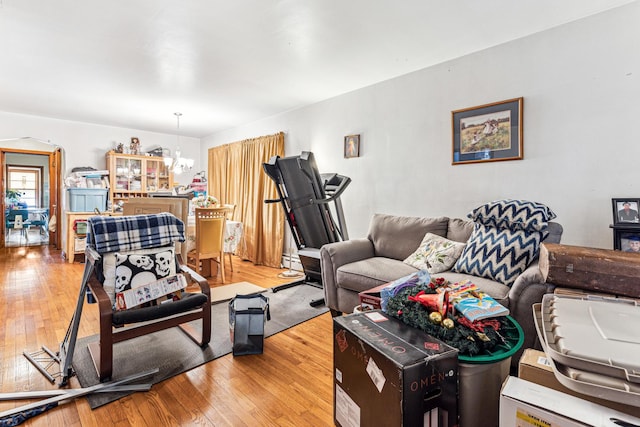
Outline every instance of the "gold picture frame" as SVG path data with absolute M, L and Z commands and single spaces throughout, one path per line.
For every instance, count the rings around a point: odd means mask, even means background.
M 523 98 L 521 97 L 475 107 L 452 111 L 452 165 L 486 162 L 514 160 L 523 160 Z

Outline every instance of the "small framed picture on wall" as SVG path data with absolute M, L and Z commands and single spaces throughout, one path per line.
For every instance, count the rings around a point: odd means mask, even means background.
M 359 157 L 360 153 L 360 135 L 347 135 L 344 139 L 344 158 L 352 158 Z

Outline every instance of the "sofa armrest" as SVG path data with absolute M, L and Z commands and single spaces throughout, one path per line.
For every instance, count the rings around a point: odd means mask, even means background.
M 511 288 L 510 295 L 514 292 L 517 294 L 521 293 L 528 286 L 532 284 L 538 284 L 545 283 L 541 270 L 540 270 L 538 261 L 536 260 L 529 265 L 517 278 L 513 284 Z
M 533 347 L 536 342 L 537 334 L 534 323 L 532 305 L 541 302 L 544 294 L 549 293 L 553 291 L 554 286 L 545 282 L 539 268 L 538 261 L 534 261 L 516 280 L 511 287 L 509 294 L 509 306 L 510 312 L 523 329 L 525 336 L 525 341 L 522 349 Z
M 360 238 L 323 245 L 320 250 L 321 266 L 321 270 L 326 306 L 331 309 L 338 310 L 337 291 L 337 281 L 336 276 L 338 268 L 346 264 L 365 259 L 370 258 L 375 256 L 373 244 L 371 241 L 365 238 Z

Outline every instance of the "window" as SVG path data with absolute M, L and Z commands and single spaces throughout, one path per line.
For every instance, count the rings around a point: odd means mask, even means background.
M 19 201 L 27 205 L 27 207 L 32 207 L 36 208 L 41 207 L 42 193 L 41 172 L 41 168 L 20 167 L 14 166 L 7 166 L 8 180 L 8 189 L 21 192 L 22 194 Z

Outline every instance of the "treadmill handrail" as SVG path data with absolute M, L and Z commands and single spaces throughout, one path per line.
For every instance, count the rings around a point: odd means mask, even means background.
M 314 198 L 310 198 L 310 204 L 326 204 L 330 203 L 339 198 L 351 181 L 351 178 L 342 175 L 343 178 L 341 183 L 337 187 L 330 197 L 322 199 Z M 308 176 L 305 170 L 301 168 L 301 172 L 306 175 L 310 179 L 312 178 Z
M 346 190 L 346 187 L 350 184 L 351 180 L 351 178 L 345 176 L 337 175 L 341 177 L 342 177 L 342 181 L 334 191 L 332 195 L 328 198 L 326 203 L 327 203 L 336 199 L 340 197 L 342 193 Z

